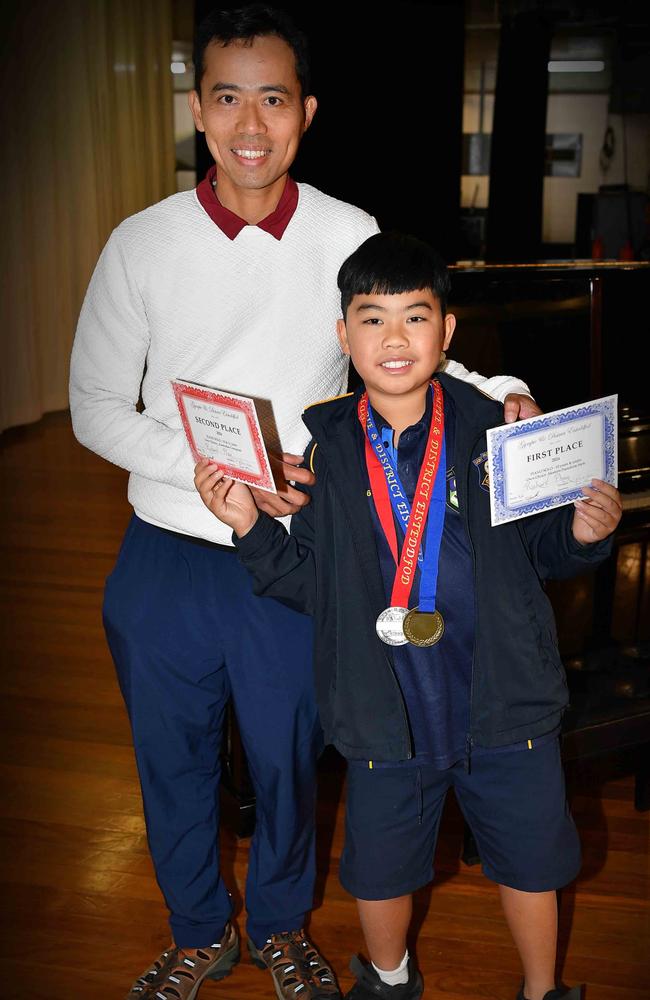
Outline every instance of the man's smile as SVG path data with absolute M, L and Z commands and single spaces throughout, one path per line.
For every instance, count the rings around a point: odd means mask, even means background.
M 270 149 L 255 149 L 243 147 L 239 148 L 231 148 L 231 152 L 240 157 L 251 160 L 258 160 L 270 155 L 271 151 Z

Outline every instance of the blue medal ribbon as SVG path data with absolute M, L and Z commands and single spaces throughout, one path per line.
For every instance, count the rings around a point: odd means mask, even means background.
M 446 441 L 443 435 L 439 468 L 436 476 L 431 504 L 428 512 L 424 558 L 424 565 L 421 569 L 419 599 L 418 609 L 422 612 L 433 612 L 436 608 L 436 599 L 440 549 L 444 524 L 446 496 Z

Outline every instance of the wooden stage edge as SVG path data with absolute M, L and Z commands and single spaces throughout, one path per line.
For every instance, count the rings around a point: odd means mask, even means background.
M 130 512 L 126 499 L 126 474 L 83 449 L 73 440 L 68 413 L 55 413 L 33 425 L 8 431 L 0 439 L 2 537 L 1 558 L 3 679 L 0 766 L 5 784 L 0 802 L 3 977 L 1 996 L 13 1000 L 121 1000 L 133 979 L 168 942 L 166 915 L 149 861 L 128 725 L 100 624 L 103 581 L 111 569 Z M 561 904 L 561 976 L 568 984 L 586 982 L 585 1000 L 648 1000 L 650 938 L 649 859 L 650 814 L 634 812 L 632 779 L 623 756 L 573 765 L 568 776 L 572 808 L 583 840 L 584 866 L 577 882 L 564 891 Z M 520 980 L 518 960 L 501 915 L 495 886 L 459 860 L 463 827 L 453 798 L 445 808 L 433 885 L 417 895 L 414 948 L 425 979 L 427 1000 L 514 1000 Z M 342 843 L 342 770 L 337 758 L 328 753 L 320 768 L 318 904 L 311 920 L 312 934 L 348 989 L 352 980 L 347 968 L 351 954 L 363 950 L 354 903 L 339 886 L 337 875 Z M 203 986 L 199 1000 L 272 1000 L 271 980 L 244 959 L 229 979 Z M 222 837 L 223 869 L 236 901 L 238 927 L 244 928 L 243 896 L 249 843 L 226 830 Z

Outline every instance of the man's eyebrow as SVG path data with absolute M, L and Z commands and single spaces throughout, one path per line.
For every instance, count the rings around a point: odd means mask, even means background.
M 356 307 L 356 312 L 361 312 L 367 310 L 371 310 L 386 311 L 385 307 L 379 305 L 371 302 L 367 303 L 361 304 Z
M 426 308 L 432 311 L 432 306 L 430 302 L 425 300 L 410 304 L 406 309 L 416 309 Z
M 246 90 L 255 90 L 261 93 L 266 93 L 270 92 L 288 94 L 290 93 L 289 89 L 283 84 L 272 84 L 261 85 L 257 87 L 245 87 L 235 84 L 222 81 L 218 81 L 211 87 L 211 93 L 216 93 L 227 90 L 229 91 L 242 92 Z

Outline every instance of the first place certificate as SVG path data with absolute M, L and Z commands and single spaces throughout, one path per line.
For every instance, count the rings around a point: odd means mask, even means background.
M 203 458 L 208 458 L 216 462 L 229 478 L 272 493 L 277 492 L 253 399 L 183 381 L 172 381 L 172 386 L 189 446 L 196 463 Z
M 617 486 L 617 396 L 614 395 L 488 430 L 487 435 L 490 488 L 491 522 L 493 526 L 568 504 L 583 496 L 581 488 L 597 478 Z

